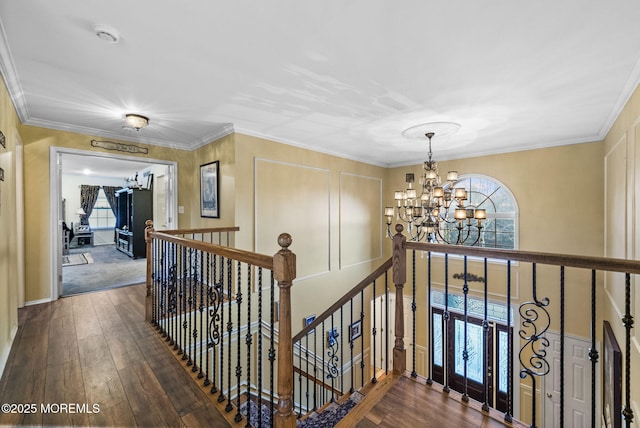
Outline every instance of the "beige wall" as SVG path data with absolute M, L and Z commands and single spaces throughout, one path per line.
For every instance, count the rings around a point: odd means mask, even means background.
M 50 148 L 55 147 L 76 149 L 114 154 L 106 150 L 92 147 L 90 143 L 92 136 L 29 126 L 20 126 L 19 131 L 24 147 L 24 155 L 25 175 L 24 179 L 25 193 L 25 222 L 27 226 L 25 232 L 25 258 L 30 269 L 26 269 L 25 284 L 25 301 L 30 302 L 51 298 L 51 271 L 50 262 L 51 258 L 50 213 Z M 147 145 L 149 152 L 145 155 L 126 155 L 152 159 L 177 161 L 178 165 L 178 204 L 189 207 L 191 203 L 191 184 L 189 168 L 192 162 L 192 153 L 181 150 Z M 188 227 L 190 211 L 185 208 L 185 214 L 178 217 L 179 227 Z
M 383 168 L 241 134 L 235 134 L 235 201 L 236 225 L 242 229 L 236 241 L 237 247 L 272 255 L 278 250 L 277 238 L 280 233 L 289 232 L 294 240 L 290 249 L 298 255 L 298 274 L 292 290 L 293 333 L 301 330 L 303 317 L 313 314 L 318 315 L 381 263 L 383 248 L 390 245 L 390 241 L 382 241 L 382 203 L 381 188 L 385 172 Z M 354 233 L 372 245 L 364 249 Z
M 640 191 L 640 86 L 634 93 L 612 127 L 605 140 L 605 153 L 604 157 L 605 171 L 604 179 L 605 183 L 605 255 L 609 257 L 627 258 L 637 260 L 640 255 L 640 229 L 637 224 L 640 217 L 640 197 L 637 196 Z M 625 312 L 625 297 L 624 278 L 619 275 L 611 275 L 606 278 L 604 289 L 604 298 L 601 306 L 604 319 L 609 320 L 618 342 L 625 353 L 625 329 L 620 321 Z M 640 329 L 638 325 L 638 315 L 640 315 L 640 283 L 635 275 L 631 279 L 631 298 L 630 302 L 631 314 L 635 320 L 635 327 L 632 331 L 631 350 L 632 379 L 640 378 Z M 640 383 L 632 380 L 631 399 L 635 422 L 640 416 Z
M 8 357 L 11 345 L 16 333 L 18 323 L 17 314 L 20 276 L 19 262 L 20 258 L 18 252 L 19 245 L 16 225 L 18 216 L 22 213 L 16 202 L 16 186 L 21 178 L 17 176 L 16 165 L 16 147 L 18 136 L 17 128 L 20 123 L 3 81 L 0 78 L 0 130 L 5 136 L 6 148 L 0 147 L 0 166 L 4 171 L 4 181 L 0 181 L 0 370 L 4 367 Z

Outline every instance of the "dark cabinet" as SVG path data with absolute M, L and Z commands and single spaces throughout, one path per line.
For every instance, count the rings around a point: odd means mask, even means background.
M 116 231 L 116 248 L 121 251 L 134 258 L 144 258 L 146 250 L 144 233 L 146 220 L 153 218 L 153 204 L 152 191 L 145 189 L 124 188 L 116 192 L 117 200 Z

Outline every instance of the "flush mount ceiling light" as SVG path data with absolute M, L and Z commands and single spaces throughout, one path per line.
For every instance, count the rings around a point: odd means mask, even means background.
M 95 25 L 94 28 L 94 33 L 102 40 L 109 43 L 118 43 L 120 37 L 117 31 L 110 27 L 103 25 Z
M 149 124 L 149 119 L 144 116 L 136 114 L 125 114 L 125 123 L 130 127 L 135 129 L 139 131 L 139 130 L 148 126 Z

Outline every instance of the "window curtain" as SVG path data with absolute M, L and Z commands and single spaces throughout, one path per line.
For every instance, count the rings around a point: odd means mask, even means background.
M 81 185 L 80 192 L 80 204 L 85 213 L 84 215 L 80 215 L 80 224 L 85 225 L 89 225 L 88 219 L 90 216 L 98 196 L 98 194 L 101 186 Z
M 107 200 L 112 211 L 115 217 L 116 216 L 117 218 L 117 212 L 116 214 L 117 206 L 117 202 L 116 191 L 117 191 L 123 188 L 122 187 L 116 186 L 102 186 L 102 188 L 105 194 Z

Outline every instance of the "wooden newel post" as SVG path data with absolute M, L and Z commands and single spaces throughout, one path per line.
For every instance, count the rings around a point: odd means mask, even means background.
M 397 233 L 393 237 L 393 253 L 392 257 L 393 275 L 393 280 L 396 290 L 395 317 L 395 343 L 393 351 L 393 372 L 401 374 L 406 370 L 406 350 L 404 346 L 404 328 L 403 289 L 406 282 L 406 239 L 402 232 L 404 228 L 401 224 L 396 224 L 395 229 Z
M 152 240 L 149 234 L 154 231 L 153 225 L 153 221 L 149 219 L 145 221 L 145 225 L 146 259 L 146 288 L 145 311 L 145 318 L 147 322 L 152 322 L 152 263 L 153 259 L 152 248 Z
M 279 428 L 296 428 L 296 416 L 293 409 L 293 354 L 291 312 L 291 295 L 290 290 L 296 274 L 296 255 L 289 250 L 292 240 L 289 234 L 283 233 L 278 238 L 278 243 L 281 247 L 278 253 L 273 256 L 273 268 L 274 278 L 278 282 L 279 292 L 279 336 L 277 357 L 278 361 L 278 374 L 277 378 L 278 398 L 277 410 L 274 417 L 274 427 Z

